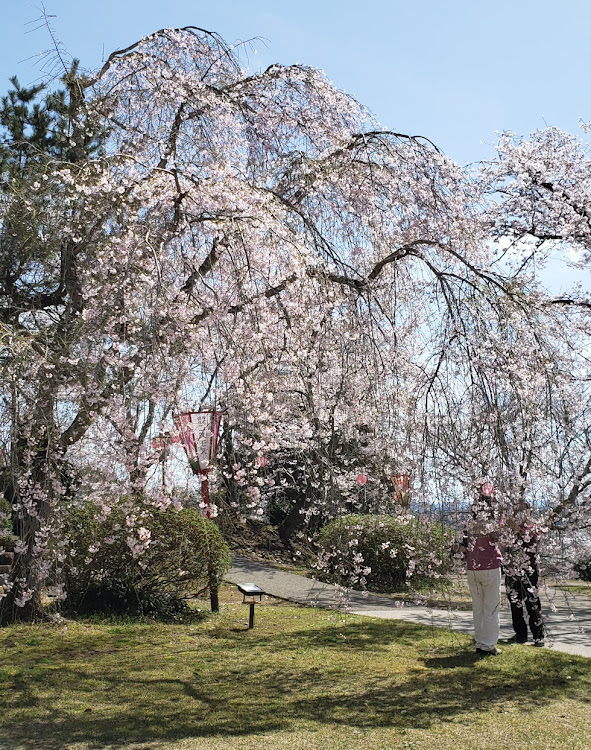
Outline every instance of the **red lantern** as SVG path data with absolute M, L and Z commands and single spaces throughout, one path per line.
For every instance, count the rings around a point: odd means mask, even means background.
M 492 482 L 491 481 L 487 481 L 482 484 L 481 489 L 481 494 L 487 497 L 491 497 L 493 495 L 494 491 L 494 486 Z
M 358 475 L 357 474 L 356 480 L 357 484 L 361 486 L 365 485 L 367 481 L 367 477 L 363 474 L 362 473 Z
M 391 477 L 391 480 L 394 486 L 395 496 L 396 501 L 400 503 L 403 507 L 408 508 L 410 504 L 410 476 L 407 474 L 398 474 Z
M 173 418 L 180 434 L 180 438 L 194 474 L 201 476 L 202 501 L 205 508 L 205 516 L 210 519 L 212 508 L 209 499 L 208 481 L 207 474 L 211 471 L 217 445 L 222 416 L 222 412 L 215 410 L 185 412 Z M 210 578 L 209 583 L 211 607 L 212 612 L 219 612 L 218 588 L 216 578 Z
M 222 415 L 221 411 L 210 410 L 206 411 L 192 411 L 183 413 L 173 418 L 180 434 L 180 438 L 194 474 L 201 476 L 202 499 L 206 509 L 206 516 L 210 517 L 210 509 L 208 483 L 207 475 L 212 468 L 212 463 L 215 455 Z
M 207 411 L 194 411 L 182 413 L 174 418 L 186 454 L 193 469 L 196 474 L 207 474 L 211 469 L 215 454 L 221 421 L 222 413 L 215 410 Z
M 167 446 L 168 442 L 165 436 L 159 435 L 151 440 L 151 445 L 152 449 L 159 452 L 164 450 Z
M 151 441 L 151 446 L 153 450 L 161 452 L 166 449 L 169 445 L 181 442 L 180 436 L 176 435 L 170 435 L 167 431 L 167 433 L 163 435 L 161 434 L 154 437 Z

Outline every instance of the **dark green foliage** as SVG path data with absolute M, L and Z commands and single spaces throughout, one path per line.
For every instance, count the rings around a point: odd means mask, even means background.
M 333 521 L 323 528 L 318 539 L 319 548 L 318 567 L 326 580 L 354 587 L 366 586 L 369 590 L 381 592 L 393 592 L 402 590 L 409 584 L 416 587 L 433 584 L 437 578 L 447 573 L 451 566 L 449 551 L 453 532 L 445 526 L 409 516 L 346 515 Z
M 75 60 L 70 69 L 61 79 L 62 87 L 49 92 L 44 84 L 22 87 L 15 75 L 10 80 L 13 87 L 0 101 L 0 175 L 9 178 L 22 174 L 49 160 L 73 164 L 85 161 L 99 153 L 106 134 L 103 130 L 87 120 L 84 104 L 84 90 L 88 83 L 86 78 L 78 72 L 79 62 Z
M 21 87 L 16 76 L 9 79 L 14 88 L 1 100 L 0 115 L 1 136 L 0 141 L 0 172 L 13 173 L 24 168 L 29 155 L 49 153 L 51 149 L 51 116 L 49 110 L 37 99 L 45 87 L 41 85 L 25 88 Z
M 87 79 L 78 73 L 78 64 L 76 60 L 61 80 L 62 87 L 48 92 L 44 85 L 22 87 L 15 76 L 11 80 L 13 88 L 0 101 L 0 319 L 18 331 L 22 328 L 22 316 L 49 310 L 51 320 L 69 321 L 72 312 L 80 313 L 76 256 L 79 251 L 68 237 L 64 237 L 59 220 L 63 197 L 63 186 L 55 183 L 55 175 L 62 169 L 70 170 L 73 176 L 101 154 L 106 134 L 96 117 L 89 114 L 84 98 Z M 50 329 L 46 315 L 43 319 L 46 332 Z
M 106 519 L 101 521 L 97 507 L 91 505 L 71 510 L 69 518 L 70 554 L 65 564 L 67 607 L 79 613 L 97 612 L 170 615 L 185 610 L 187 599 L 204 593 L 209 586 L 221 583 L 230 563 L 230 552 L 215 523 L 191 509 L 161 511 L 154 508 L 145 509 L 138 527 L 150 531 L 150 543 L 142 553 L 135 556 L 128 542 L 139 537 L 127 527 L 125 514 L 122 508 L 113 510 Z
M 591 581 L 591 554 L 581 558 L 575 563 L 573 567 L 575 571 L 579 576 L 581 580 L 586 581 Z
M 269 465 L 258 466 L 258 478 L 272 478 L 274 482 L 260 486 L 262 503 L 267 509 L 269 522 L 276 527 L 284 543 L 293 545 L 305 530 L 305 536 L 313 534 L 334 516 L 337 508 L 350 513 L 389 513 L 395 503 L 387 499 L 391 494 L 391 478 L 379 461 L 374 462 L 367 452 L 368 441 L 365 435 L 367 428 L 363 425 L 356 425 L 357 438 L 347 438 L 331 428 L 331 438 L 328 444 L 320 437 L 317 442 L 311 441 L 306 449 L 288 449 L 268 450 L 265 457 Z M 232 436 L 237 429 L 225 426 L 221 441 L 222 449 L 219 461 L 224 488 L 216 499 L 226 512 L 249 517 L 251 500 L 233 476 L 233 466 L 257 466 L 259 458 L 256 454 L 236 449 Z M 339 480 L 342 475 L 364 470 L 372 477 L 362 491 L 354 484 L 346 490 Z M 309 515 L 304 511 L 313 505 L 318 512 Z M 250 432 L 252 442 L 260 440 L 260 435 Z
M 12 535 L 12 525 L 10 504 L 0 495 L 0 546 L 3 543 L 4 539 Z

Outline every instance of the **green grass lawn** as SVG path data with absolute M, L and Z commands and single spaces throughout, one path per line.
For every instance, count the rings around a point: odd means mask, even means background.
M 568 595 L 572 594 L 575 595 L 583 600 L 588 600 L 591 604 L 591 583 L 580 580 L 576 580 L 574 581 L 565 581 L 549 582 L 558 590 L 564 592 Z
M 506 647 L 501 657 L 477 658 L 469 636 L 398 621 L 376 620 L 287 605 L 268 598 L 256 608 L 255 629 L 247 630 L 248 609 L 231 586 L 221 589 L 222 613 L 184 624 L 78 621 L 61 625 L 11 626 L 0 630 L 0 750 L 103 750 L 113 748 L 152 750 L 364 749 L 534 749 L 588 750 L 591 746 L 591 661 L 545 649 L 518 646 Z

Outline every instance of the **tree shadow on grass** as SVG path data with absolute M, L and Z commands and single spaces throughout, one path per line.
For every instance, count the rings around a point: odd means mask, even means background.
M 299 648 L 312 648 L 320 646 L 324 648 L 340 650 L 344 644 L 354 649 L 371 651 L 388 650 L 392 644 L 415 647 L 418 641 L 427 641 L 425 626 L 401 620 L 383 621 L 376 622 L 369 620 L 354 622 L 344 620 L 333 625 L 324 624 L 318 627 L 292 631 L 287 638 L 283 632 L 272 634 L 256 628 L 250 631 L 248 644 L 252 648 L 271 648 L 275 651 L 293 651 L 295 641 Z M 210 635 L 214 637 L 228 638 L 228 630 L 220 628 L 212 631 Z M 441 629 L 433 627 L 432 633 L 439 639 L 441 635 Z M 235 628 L 234 633 L 245 633 L 244 629 Z
M 95 749 L 148 741 L 173 742 L 187 737 L 234 736 L 293 729 L 308 721 L 366 729 L 383 728 L 430 728 L 435 722 L 468 719 L 474 710 L 489 711 L 497 704 L 516 701 L 522 710 L 533 710 L 554 699 L 566 697 L 582 700 L 591 686 L 591 667 L 586 661 L 551 652 L 510 652 L 500 658 L 478 658 L 471 649 L 442 636 L 434 647 L 423 629 L 410 623 L 348 623 L 281 633 L 215 631 L 206 651 L 201 640 L 193 651 L 183 651 L 171 667 L 170 654 L 159 656 L 143 650 L 134 663 L 133 653 L 108 662 L 100 676 L 77 661 L 29 678 L 22 673 L 11 684 L 13 720 L 4 730 L 4 737 L 25 750 L 63 748 L 80 741 Z M 80 708 L 61 708 L 52 701 L 62 691 L 76 692 Z

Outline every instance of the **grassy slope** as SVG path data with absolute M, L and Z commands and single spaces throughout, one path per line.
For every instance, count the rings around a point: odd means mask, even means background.
M 65 630 L 53 625 L 15 626 L 0 630 L 0 749 L 36 750 L 125 748 L 169 750 L 333 749 L 374 750 L 385 748 L 541 749 L 588 750 L 591 746 L 591 660 L 529 647 L 507 647 L 501 657 L 477 659 L 470 637 L 398 621 L 381 621 L 295 607 L 269 600 L 257 606 L 255 630 L 246 630 L 248 608 L 241 604 L 233 588 L 223 588 L 221 614 L 184 625 L 70 622 Z

